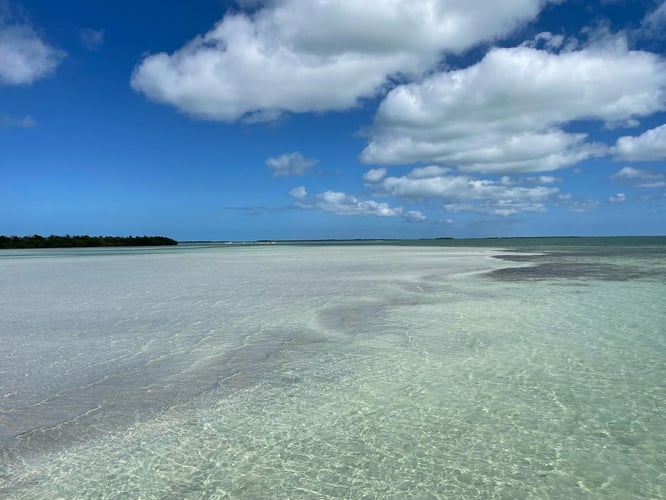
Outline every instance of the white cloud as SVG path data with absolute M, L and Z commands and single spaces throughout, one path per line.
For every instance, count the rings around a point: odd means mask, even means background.
M 306 198 L 308 193 L 307 192 L 306 188 L 303 186 L 298 186 L 289 191 L 289 194 L 293 199 L 298 200 L 302 200 Z
M 522 186 L 518 180 L 503 178 L 499 181 L 479 179 L 466 175 L 447 175 L 447 169 L 438 170 L 431 167 L 430 176 L 422 169 L 415 169 L 406 175 L 399 177 L 387 177 L 376 183 L 371 185 L 377 195 L 394 197 L 412 201 L 425 201 L 431 199 L 441 199 L 444 203 L 444 209 L 451 211 L 471 211 L 499 215 L 510 215 L 521 212 L 545 212 L 545 203 L 559 194 L 559 189 L 555 187 L 533 186 Z
M 97 30 L 89 28 L 85 28 L 80 30 L 79 34 L 80 40 L 83 46 L 87 49 L 92 51 L 99 50 L 102 46 L 104 44 L 105 30 L 101 29 Z
M 623 193 L 618 193 L 609 197 L 609 202 L 614 203 L 622 203 L 626 201 L 626 195 Z
M 393 208 L 385 203 L 381 203 L 371 200 L 364 201 L 342 192 L 326 191 L 315 196 L 314 207 L 321 211 L 334 213 L 342 215 L 373 215 L 386 217 L 402 215 L 402 207 Z
M 561 179 L 557 177 L 544 175 L 513 178 L 505 175 L 500 178 L 499 182 L 503 185 L 507 186 L 524 185 L 551 184 L 559 183 Z
M 599 205 L 599 201 L 584 198 L 579 196 L 575 196 L 570 194 L 562 194 L 558 196 L 559 204 L 566 208 L 569 211 L 575 213 L 584 213 L 592 211 Z
M 393 207 L 386 203 L 379 202 L 372 200 L 362 200 L 343 192 L 332 191 L 330 190 L 317 194 L 309 200 L 307 198 L 307 192 L 304 187 L 300 186 L 291 190 L 289 194 L 295 200 L 294 205 L 299 208 L 312 209 L 327 213 L 332 213 L 340 215 L 372 216 L 387 217 L 403 217 L 411 222 L 419 222 L 427 219 L 422 212 L 413 210 L 405 211 L 402 206 Z
M 406 213 L 405 216 L 409 221 L 416 222 L 421 222 L 426 220 L 426 216 L 421 212 L 419 211 L 411 210 Z
M 604 129 L 611 130 L 621 128 L 632 128 L 636 127 L 640 125 L 639 121 L 635 119 L 626 119 L 628 120 L 614 121 L 609 121 L 604 124 Z
M 588 158 L 607 154 L 607 146 L 588 142 L 586 135 L 565 132 L 562 127 L 573 120 L 598 120 L 617 123 L 666 109 L 666 63 L 655 54 L 627 49 L 626 44 L 615 39 L 614 43 L 600 44 L 579 50 L 553 53 L 525 46 L 491 49 L 479 63 L 464 69 L 436 73 L 421 82 L 398 86 L 389 93 L 378 108 L 369 143 L 361 155 L 363 162 L 388 165 L 427 162 L 455 165 L 463 172 L 510 173 L 548 171 L 571 166 Z
M 15 20 L 7 10 L 3 8 L 0 12 L 0 84 L 11 85 L 17 85 L 30 84 L 37 80 L 51 75 L 65 56 L 64 52 L 51 46 L 39 36 L 35 30 L 27 23 Z
M 549 32 L 543 32 L 536 35 L 534 39 L 523 42 L 522 46 L 534 48 L 545 48 L 549 50 L 554 50 L 558 49 L 564 45 L 565 41 L 565 37 L 562 35 L 555 35 Z
M 387 174 L 387 168 L 374 168 L 376 169 L 371 169 L 366 172 L 362 177 L 363 180 L 370 183 L 374 183 L 378 182 L 384 178 Z
M 666 187 L 666 174 L 664 173 L 646 169 L 639 169 L 627 166 L 615 173 L 611 178 L 612 180 L 638 188 L 659 188 Z
M 449 203 L 444 205 L 444 209 L 453 212 L 467 211 L 489 215 L 508 216 L 525 212 L 545 212 L 545 206 L 541 203 L 534 203 L 515 200 L 498 200 L 496 201 L 485 201 L 479 204 L 463 203 Z
M 31 128 L 36 126 L 36 123 L 32 116 L 28 115 L 21 117 L 16 117 L 0 113 L 0 128 Z
M 300 152 L 293 152 L 275 157 L 271 157 L 266 160 L 266 164 L 272 171 L 274 177 L 296 175 L 304 175 L 307 169 L 318 163 L 317 159 L 304 157 Z
M 512 1 L 478 0 L 473 5 L 461 0 L 372 0 L 272 0 L 250 14 L 240 12 L 227 14 L 206 34 L 195 38 L 173 54 L 161 53 L 148 56 L 137 65 L 131 79 L 132 87 L 155 101 L 169 104 L 190 115 L 211 120 L 232 121 L 259 113 L 262 118 L 278 116 L 280 112 L 316 112 L 348 109 L 357 105 L 360 99 L 372 97 L 384 89 L 390 76 L 422 73 L 436 63 L 445 51 L 460 52 L 481 42 L 493 40 L 509 33 L 519 25 L 534 18 L 549 0 L 516 0 Z M 256 7 L 258 2 L 251 1 L 249 6 Z M 244 0 L 240 7 L 249 5 Z
M 413 169 L 408 173 L 407 177 L 411 179 L 417 179 L 430 178 L 434 177 L 441 176 L 451 171 L 451 169 L 446 168 L 439 166 L 433 165 L 423 167 L 418 167 Z
M 639 136 L 626 136 L 620 137 L 617 141 L 616 146 L 612 149 L 615 159 L 619 160 L 634 161 L 656 161 L 666 159 L 666 124 L 648 130 Z
M 391 207 L 386 203 L 382 203 L 371 200 L 360 200 L 353 196 L 342 192 L 326 191 L 315 195 L 314 204 L 315 208 L 323 212 L 328 212 L 343 215 L 370 215 L 384 217 L 391 217 L 403 215 L 403 207 Z
M 641 27 L 644 31 L 646 36 L 652 37 L 663 38 L 664 36 L 664 28 L 666 28 L 666 2 L 663 2 L 654 10 L 648 13 L 643 19 Z
M 526 177 L 525 181 L 537 184 L 550 184 L 557 183 L 561 181 L 561 179 L 553 176 L 549 176 L 541 175 L 542 176 Z

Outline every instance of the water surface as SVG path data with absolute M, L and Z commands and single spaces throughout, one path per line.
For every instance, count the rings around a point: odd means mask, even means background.
M 664 241 L 549 242 L 541 239 L 490 247 L 454 247 L 415 245 L 345 245 L 195 246 L 164 250 L 151 249 L 23 251 L 0 254 L 0 497 L 15 498 L 438 498 L 464 497 L 505 498 L 660 498 L 666 496 L 666 336 L 666 286 Z

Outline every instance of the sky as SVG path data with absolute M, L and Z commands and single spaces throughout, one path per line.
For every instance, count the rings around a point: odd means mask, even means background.
M 653 0 L 227 0 L 131 0 L 0 0 L 0 234 L 164 235 L 181 240 L 482 237 L 580 235 L 658 235 L 666 232 L 666 2 Z

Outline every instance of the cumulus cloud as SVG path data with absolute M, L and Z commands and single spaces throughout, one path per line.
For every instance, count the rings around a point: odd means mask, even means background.
M 422 213 L 417 211 L 411 211 L 405 213 L 403 207 L 392 207 L 388 204 L 379 202 L 372 200 L 361 200 L 351 195 L 342 192 L 327 191 L 315 195 L 313 207 L 323 212 L 327 212 L 342 215 L 367 215 L 383 217 L 388 217 L 405 216 L 411 220 L 422 220 L 426 218 Z
M 371 169 L 366 172 L 362 177 L 363 180 L 370 183 L 374 183 L 379 181 L 384 178 L 387 174 L 387 168 L 374 168 L 376 169 Z
M 21 85 L 30 84 L 37 80 L 51 75 L 65 56 L 64 52 L 51 46 L 26 22 L 16 19 L 6 7 L 5 9 L 0 9 L 0 84 L 11 85 Z
M 360 156 L 363 162 L 386 165 L 426 162 L 454 165 L 464 172 L 508 173 L 548 171 L 568 167 L 586 159 L 607 154 L 606 145 L 588 142 L 586 134 L 564 132 L 563 125 L 576 120 L 597 120 L 615 124 L 666 109 L 666 63 L 655 54 L 630 50 L 618 39 L 612 43 L 598 44 L 581 49 L 556 53 L 525 46 L 491 49 L 481 61 L 467 68 L 437 73 L 419 82 L 398 86 L 388 93 L 378 109 L 368 145 Z
M 289 194 L 293 199 L 298 200 L 302 200 L 306 198 L 308 193 L 307 192 L 306 188 L 303 186 L 298 186 L 289 191 Z
M 620 137 L 617 141 L 616 146 L 612 149 L 615 159 L 629 161 L 656 161 L 666 159 L 666 124 L 648 130 L 639 136 L 626 136 Z
M 294 205 L 299 208 L 315 209 L 322 212 L 343 215 L 370 216 L 387 217 L 403 217 L 409 221 L 414 222 L 419 222 L 427 219 L 422 212 L 413 210 L 405 211 L 402 206 L 392 207 L 387 203 L 379 202 L 372 200 L 362 200 L 343 192 L 329 190 L 315 195 L 312 199 L 307 199 L 308 194 L 304 187 L 300 186 L 291 190 L 289 194 L 294 200 Z
M 477 0 L 473 6 L 460 0 L 375 0 L 368 2 L 353 0 L 274 0 L 262 3 L 243 0 L 240 6 L 256 8 L 253 12 L 228 13 L 206 34 L 195 38 L 173 54 L 161 53 L 148 56 L 137 65 L 131 79 L 132 87 L 154 101 L 169 104 L 190 115 L 209 120 L 234 121 L 240 118 L 252 119 L 257 113 L 262 119 L 278 117 L 281 112 L 317 112 L 348 109 L 357 105 L 360 99 L 373 97 L 385 88 L 389 78 L 398 75 L 417 75 L 428 69 L 440 59 L 443 52 L 461 52 L 483 41 L 489 41 L 508 34 L 519 25 L 534 18 L 549 0 L 519 0 L 500 2 L 493 0 Z
M 104 44 L 105 30 L 101 29 L 97 30 L 89 28 L 85 28 L 80 30 L 79 34 L 80 40 L 83 46 L 87 49 L 93 51 L 99 50 L 102 46 Z
M 406 219 L 412 222 L 421 222 L 426 220 L 426 217 L 422 212 L 414 210 L 410 210 L 405 213 L 405 215 Z
M 525 212 L 545 212 L 545 206 L 541 203 L 536 203 L 514 200 L 486 200 L 478 204 L 466 203 L 448 203 L 444 205 L 445 209 L 452 212 L 456 212 L 465 211 L 479 213 L 487 215 L 507 216 Z
M 433 165 L 424 167 L 418 167 L 413 169 L 408 173 L 407 177 L 411 179 L 418 179 L 431 178 L 444 175 L 452 170 L 444 167 Z
M 502 177 L 499 181 L 475 178 L 467 175 L 451 175 L 447 169 L 427 167 L 414 169 L 405 176 L 384 178 L 370 186 L 377 195 L 404 199 L 410 201 L 426 201 L 432 199 L 442 200 L 445 209 L 453 212 L 468 211 L 505 216 L 523 212 L 542 212 L 546 210 L 545 203 L 560 193 L 559 189 L 555 187 L 521 185 L 521 181 Z
M 300 152 L 293 152 L 275 157 L 271 157 L 266 160 L 266 164 L 272 171 L 273 177 L 284 176 L 298 175 L 300 176 L 304 175 L 308 169 L 318 163 L 317 159 L 304 157 Z
M 661 172 L 645 169 L 640 169 L 628 166 L 625 166 L 611 177 L 612 180 L 637 188 L 661 188 L 666 187 L 666 174 Z
M 626 201 L 626 195 L 623 193 L 618 193 L 609 197 L 609 202 L 612 203 L 622 203 Z

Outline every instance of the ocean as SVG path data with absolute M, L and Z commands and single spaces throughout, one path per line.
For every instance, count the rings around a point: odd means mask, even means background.
M 0 253 L 0 498 L 394 498 L 666 498 L 666 238 L 527 238 L 523 239 L 393 241 L 244 245 L 196 244 L 165 248 L 7 250 Z

